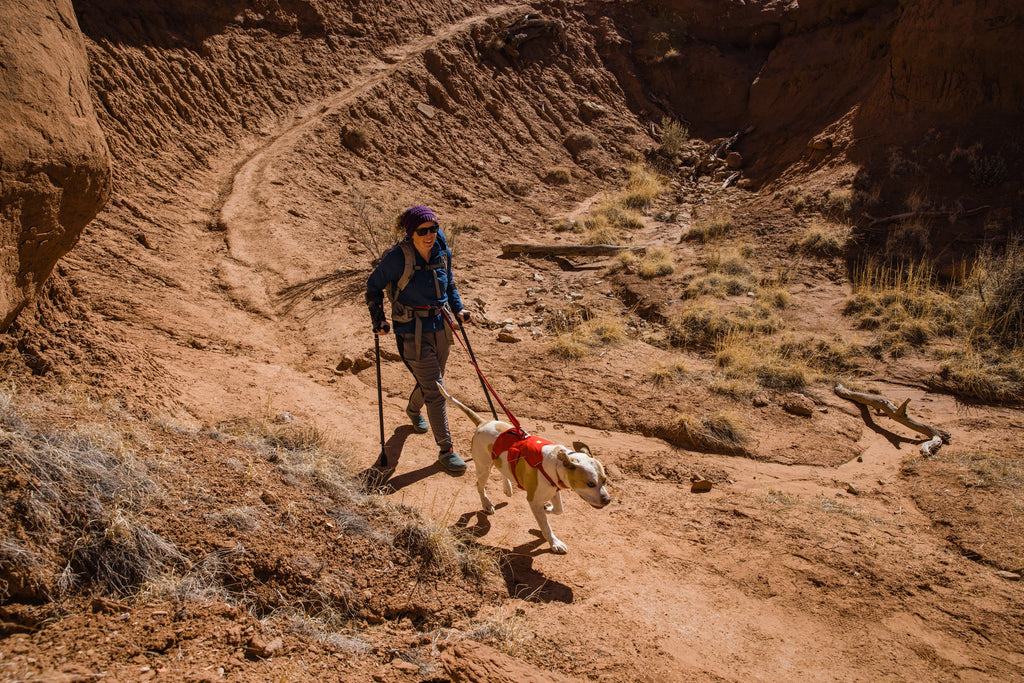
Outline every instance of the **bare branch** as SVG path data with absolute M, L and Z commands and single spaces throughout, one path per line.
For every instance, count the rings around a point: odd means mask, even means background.
M 906 411 L 910 398 L 906 399 L 898 408 L 890 401 L 884 398 L 861 392 L 856 392 L 848 389 L 841 384 L 837 384 L 834 388 L 834 392 L 841 397 L 869 407 L 911 429 L 931 438 L 920 446 L 921 454 L 927 456 L 933 455 L 940 448 L 943 443 L 949 443 L 950 436 L 948 432 L 928 425 L 908 416 Z
M 520 244 L 504 244 L 502 248 L 502 254 L 534 254 L 556 256 L 609 255 L 625 251 L 640 252 L 646 252 L 646 247 L 640 246 L 598 245 L 542 245 Z

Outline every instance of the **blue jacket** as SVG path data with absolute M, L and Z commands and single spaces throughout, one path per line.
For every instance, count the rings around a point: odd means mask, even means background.
M 417 266 L 444 265 L 436 270 L 415 269 L 409 282 L 397 299 L 404 305 L 417 308 L 438 307 L 448 304 L 452 312 L 457 314 L 464 308 L 455 284 L 450 266 L 451 253 L 443 233 L 439 230 L 438 237 L 431 250 L 429 263 L 413 248 Z M 405 267 L 403 250 L 396 245 L 385 254 L 367 280 L 366 299 L 372 320 L 383 313 L 384 291 L 389 284 L 396 283 L 402 277 Z M 444 320 L 439 314 L 421 319 L 422 332 L 432 332 L 444 330 Z M 393 322 L 395 333 L 414 334 L 415 322 Z M 437 280 L 435 289 L 435 276 Z

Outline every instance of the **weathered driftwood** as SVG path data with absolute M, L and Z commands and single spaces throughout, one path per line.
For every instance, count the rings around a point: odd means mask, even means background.
M 534 254 L 556 256 L 598 256 L 609 255 L 625 251 L 646 252 L 646 246 L 625 246 L 604 244 L 600 245 L 552 245 L 518 244 L 502 244 L 502 254 Z
M 837 384 L 834 388 L 834 392 L 841 397 L 869 407 L 903 425 L 913 430 L 930 437 L 931 438 L 920 446 L 921 455 L 931 456 L 940 448 L 943 443 L 948 443 L 950 439 L 950 433 L 923 423 L 910 417 L 905 412 L 910 399 L 906 399 L 898 408 L 890 401 L 882 397 L 860 392 L 856 392 L 848 389 L 841 384 Z

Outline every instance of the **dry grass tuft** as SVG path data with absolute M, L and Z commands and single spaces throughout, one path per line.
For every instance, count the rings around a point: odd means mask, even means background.
M 598 145 L 598 139 L 594 134 L 588 131 L 578 130 L 569 133 L 564 140 L 564 145 L 573 157 L 576 157 L 583 152 L 596 148 Z
M 688 449 L 703 452 L 726 454 L 743 454 L 747 452 L 747 446 L 751 440 L 745 428 L 736 416 L 723 412 L 717 412 L 698 418 L 686 415 L 680 416 L 665 437 L 672 443 Z
M 795 390 L 804 387 L 808 382 L 811 374 L 809 369 L 803 362 L 784 353 L 777 347 L 764 340 L 753 339 L 744 334 L 733 334 L 722 340 L 717 349 L 716 360 L 719 367 L 723 369 L 727 379 L 754 379 L 765 388 L 780 390 Z
M 710 306 L 699 305 L 687 308 L 680 314 L 667 321 L 668 340 L 671 345 L 681 348 L 712 349 L 731 334 L 744 333 L 759 335 L 771 335 L 781 328 L 782 323 L 773 312 L 759 305 L 740 308 L 733 312 L 722 312 Z
M 472 639 L 492 644 L 503 652 L 513 657 L 521 655 L 531 637 L 525 618 L 525 611 L 520 608 L 502 607 L 496 615 L 482 621 L 472 623 L 467 634 Z
M 559 329 L 555 339 L 547 349 L 552 353 L 567 359 L 578 359 L 583 357 L 593 349 L 617 343 L 626 337 L 626 325 L 622 318 L 609 310 L 605 310 L 592 313 L 581 310 L 572 318 L 565 320 L 563 329 Z
M 4 430 L 0 434 L 8 465 L 32 484 L 18 494 L 18 514 L 32 535 L 49 545 L 45 559 L 34 553 L 18 553 L 6 538 L 3 564 L 23 574 L 37 568 L 44 560 L 58 594 L 89 586 L 121 595 L 130 594 L 143 584 L 184 561 L 183 555 L 169 542 L 150 530 L 142 513 L 162 492 L 119 433 L 102 424 L 80 427 L 75 431 L 34 431 L 18 413 L 13 393 L 7 392 L 2 401 Z
M 722 207 L 716 207 L 706 216 L 702 216 L 694 220 L 689 230 L 683 233 L 681 240 L 699 240 L 704 243 L 710 242 L 730 232 L 735 226 L 734 217 L 729 209 Z
M 668 363 L 666 362 L 659 362 L 645 373 L 645 378 L 652 383 L 660 386 L 672 382 L 678 382 L 686 376 L 687 372 L 685 365 L 680 361 Z
M 664 178 L 654 173 L 642 164 L 635 164 L 629 168 L 629 177 L 622 198 L 622 203 L 625 207 L 638 210 L 650 207 L 657 198 L 667 190 L 668 184 Z
M 637 272 L 640 277 L 646 279 L 651 279 L 665 276 L 671 274 L 675 271 L 674 260 L 669 250 L 662 248 L 653 248 L 647 250 L 645 254 L 638 260 Z
M 544 182 L 551 185 L 568 185 L 571 181 L 571 171 L 566 167 L 559 166 L 548 168 L 543 175 Z
M 874 355 L 898 357 L 915 350 L 924 354 L 932 351 L 934 342 L 944 338 L 951 348 L 940 349 L 943 360 L 941 372 L 931 385 L 966 399 L 998 403 L 1015 403 L 1024 400 L 1024 248 L 1012 244 L 1003 254 L 985 252 L 980 255 L 969 277 L 961 286 L 940 286 L 928 268 L 914 265 L 896 266 L 873 265 L 859 270 L 854 279 L 854 296 L 845 304 L 844 313 L 855 316 L 860 327 L 875 331 Z
M 822 258 L 830 258 L 842 255 L 846 249 L 849 238 L 849 229 L 822 222 L 817 220 L 807 228 L 799 239 L 794 242 L 792 248 L 806 254 Z

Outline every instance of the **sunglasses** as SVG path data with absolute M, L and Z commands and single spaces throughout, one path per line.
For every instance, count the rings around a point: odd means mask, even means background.
M 429 234 L 437 233 L 439 229 L 438 225 L 428 227 L 415 229 L 415 233 L 419 236 L 425 236 Z

